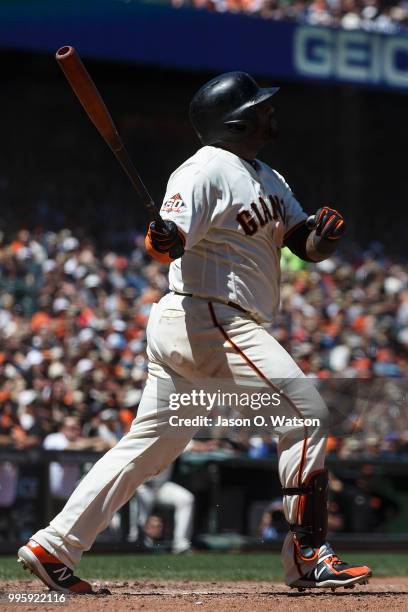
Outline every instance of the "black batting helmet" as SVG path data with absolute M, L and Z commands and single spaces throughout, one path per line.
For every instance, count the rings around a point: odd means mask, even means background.
M 221 74 L 202 86 L 194 96 L 190 105 L 190 120 L 202 143 L 208 145 L 226 142 L 234 142 L 243 141 L 256 130 L 257 122 L 257 115 L 254 110 L 255 106 L 268 99 L 278 91 L 279 87 L 267 88 L 260 88 L 255 81 L 249 74 L 237 71 Z

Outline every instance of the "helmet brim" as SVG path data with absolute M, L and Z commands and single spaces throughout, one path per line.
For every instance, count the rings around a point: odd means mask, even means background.
M 269 99 L 270 98 L 279 91 L 280 87 L 274 87 L 270 88 L 261 88 L 256 96 L 253 101 L 253 104 L 259 104 Z
M 244 112 L 270 99 L 273 95 L 279 91 L 280 87 L 274 87 L 272 88 L 259 88 L 258 92 L 248 101 L 239 107 L 235 109 L 229 113 L 225 115 L 225 120 L 239 118 L 242 114 Z

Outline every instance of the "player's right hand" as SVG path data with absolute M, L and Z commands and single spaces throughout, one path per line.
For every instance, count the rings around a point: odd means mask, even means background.
M 176 259 L 182 256 L 184 252 L 184 241 L 175 223 L 169 220 L 163 220 L 161 225 L 154 222 L 150 223 L 149 230 L 149 235 L 151 243 L 155 250 L 160 253 L 168 253 L 171 259 Z
M 315 215 L 315 231 L 316 235 L 329 240 L 337 240 L 342 236 L 345 230 L 345 224 L 343 216 L 337 211 L 326 206 L 324 206 L 317 211 Z

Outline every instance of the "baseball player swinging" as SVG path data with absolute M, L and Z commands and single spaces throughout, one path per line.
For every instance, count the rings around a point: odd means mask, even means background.
M 97 462 L 80 483 L 60 514 L 18 551 L 19 560 L 51 588 L 66 592 L 92 593 L 92 586 L 74 575 L 73 569 L 85 551 L 90 549 L 98 533 L 107 527 L 114 513 L 129 500 L 139 485 L 168 466 L 183 450 L 194 433 L 194 428 L 180 426 L 175 434 L 169 431 L 169 396 L 188 381 L 206 388 L 217 380 L 232 386 L 253 385 L 281 393 L 283 413 L 300 417 L 318 417 L 321 426 L 274 429 L 279 437 L 279 474 L 283 489 L 285 516 L 291 528 L 283 544 L 282 555 L 286 584 L 299 589 L 319 587 L 347 587 L 366 582 L 372 573 L 367 566 L 354 566 L 340 560 L 326 541 L 328 476 L 324 466 L 328 409 L 316 389 L 269 330 L 279 303 L 280 249 L 285 245 L 306 262 L 319 262 L 332 255 L 345 229 L 342 215 L 325 205 L 316 212 L 314 229 L 308 228 L 306 215 L 281 175 L 256 158 L 260 150 L 278 135 L 272 99 L 279 88 L 260 88 L 248 74 L 232 71 L 210 81 L 197 92 L 190 105 L 190 118 L 203 146 L 171 175 L 161 211 L 165 226 L 151 223 L 146 238 L 147 251 L 158 261 L 170 264 L 169 278 L 170 290 L 152 309 L 147 329 L 149 373 L 138 413 L 129 432 Z M 179 406 L 179 417 L 193 415 L 190 405 Z

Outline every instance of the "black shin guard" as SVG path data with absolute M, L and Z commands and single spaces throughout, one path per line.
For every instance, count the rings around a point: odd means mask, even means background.
M 283 488 L 284 495 L 299 495 L 299 509 L 297 513 L 297 523 L 290 524 L 290 529 L 293 534 L 298 556 L 305 561 L 310 561 L 317 557 L 319 548 L 325 543 L 327 532 L 328 511 L 327 507 L 328 489 L 328 472 L 324 469 L 312 473 L 307 479 L 303 485 L 297 488 Z

